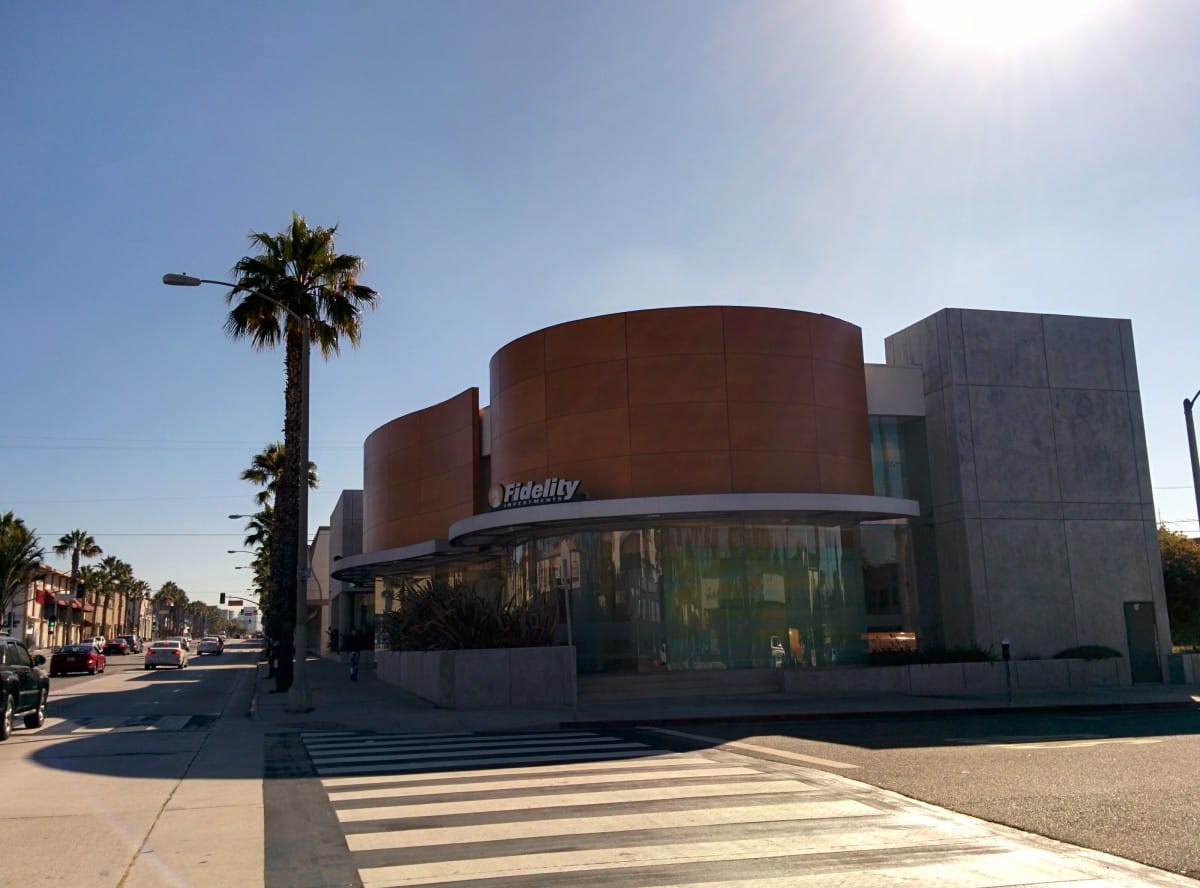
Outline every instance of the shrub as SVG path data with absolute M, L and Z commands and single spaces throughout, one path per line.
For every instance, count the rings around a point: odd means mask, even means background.
M 991 652 L 978 647 L 956 648 L 944 648 L 930 647 L 913 651 L 899 650 L 876 651 L 868 653 L 867 658 L 868 666 L 893 666 L 972 662 L 989 662 L 997 660 L 997 656 Z
M 414 583 L 405 583 L 391 593 L 392 608 L 382 615 L 383 640 L 387 649 L 417 651 L 503 648 L 547 646 L 553 644 L 557 615 L 557 600 L 549 595 L 535 595 L 525 599 L 509 598 L 501 587 L 493 586 L 487 590 L 465 583 L 451 583 L 438 578 Z
M 1063 650 L 1054 655 L 1054 659 L 1069 659 L 1098 660 L 1123 657 L 1123 655 L 1118 651 L 1109 647 L 1100 645 L 1082 645 Z

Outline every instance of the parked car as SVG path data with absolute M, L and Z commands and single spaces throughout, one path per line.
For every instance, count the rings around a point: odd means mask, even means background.
M 102 652 L 107 640 L 104 636 L 95 636 L 90 638 L 84 639 L 84 643 L 90 643 L 98 649 Z
M 104 655 L 113 655 L 111 654 L 125 655 L 129 653 L 128 644 L 122 637 L 116 637 L 106 642 L 103 649 Z
M 31 655 L 25 645 L 10 636 L 0 636 L 0 741 L 7 740 L 11 735 L 16 717 L 23 714 L 25 727 L 34 729 L 44 725 L 46 704 L 49 690 L 49 677 L 40 667 L 46 662 L 43 655 Z
M 90 674 L 103 673 L 106 667 L 106 654 L 95 647 L 91 642 L 65 645 L 57 652 L 52 655 L 49 667 L 50 676 L 64 675 L 74 672 L 86 672 Z
M 223 651 L 223 647 L 219 638 L 215 636 L 205 636 L 199 642 L 197 648 L 197 655 L 210 654 L 220 655 Z
M 142 645 L 141 640 L 136 634 L 120 635 L 117 637 L 126 641 L 130 653 L 142 653 Z
M 167 666 L 182 669 L 188 666 L 188 650 L 177 640 L 176 639 L 155 642 L 146 650 L 144 669 L 155 669 L 159 666 Z

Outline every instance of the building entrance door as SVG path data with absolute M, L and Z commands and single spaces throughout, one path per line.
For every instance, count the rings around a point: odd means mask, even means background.
M 1132 681 L 1136 683 L 1162 683 L 1162 678 L 1154 606 L 1150 601 L 1124 602 L 1124 611 Z

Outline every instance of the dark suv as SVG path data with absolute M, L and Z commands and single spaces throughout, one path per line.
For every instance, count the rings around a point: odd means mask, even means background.
M 39 728 L 44 724 L 46 704 L 49 690 L 49 677 L 40 667 L 46 662 L 43 655 L 31 656 L 25 645 L 12 637 L 0 635 L 0 741 L 7 740 L 11 735 L 16 717 L 23 713 L 26 728 Z

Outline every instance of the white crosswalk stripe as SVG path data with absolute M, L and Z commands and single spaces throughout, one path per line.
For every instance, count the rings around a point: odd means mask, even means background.
M 496 734 L 399 735 L 310 733 L 302 737 L 337 819 L 360 879 L 367 888 L 453 884 L 464 886 L 691 886 L 813 886 L 1053 884 L 1072 888 L 1165 883 L 1133 877 L 1130 863 L 1089 852 L 1060 852 L 1058 845 L 938 809 L 824 772 L 746 757 L 716 748 L 678 754 L 643 743 L 579 731 Z

